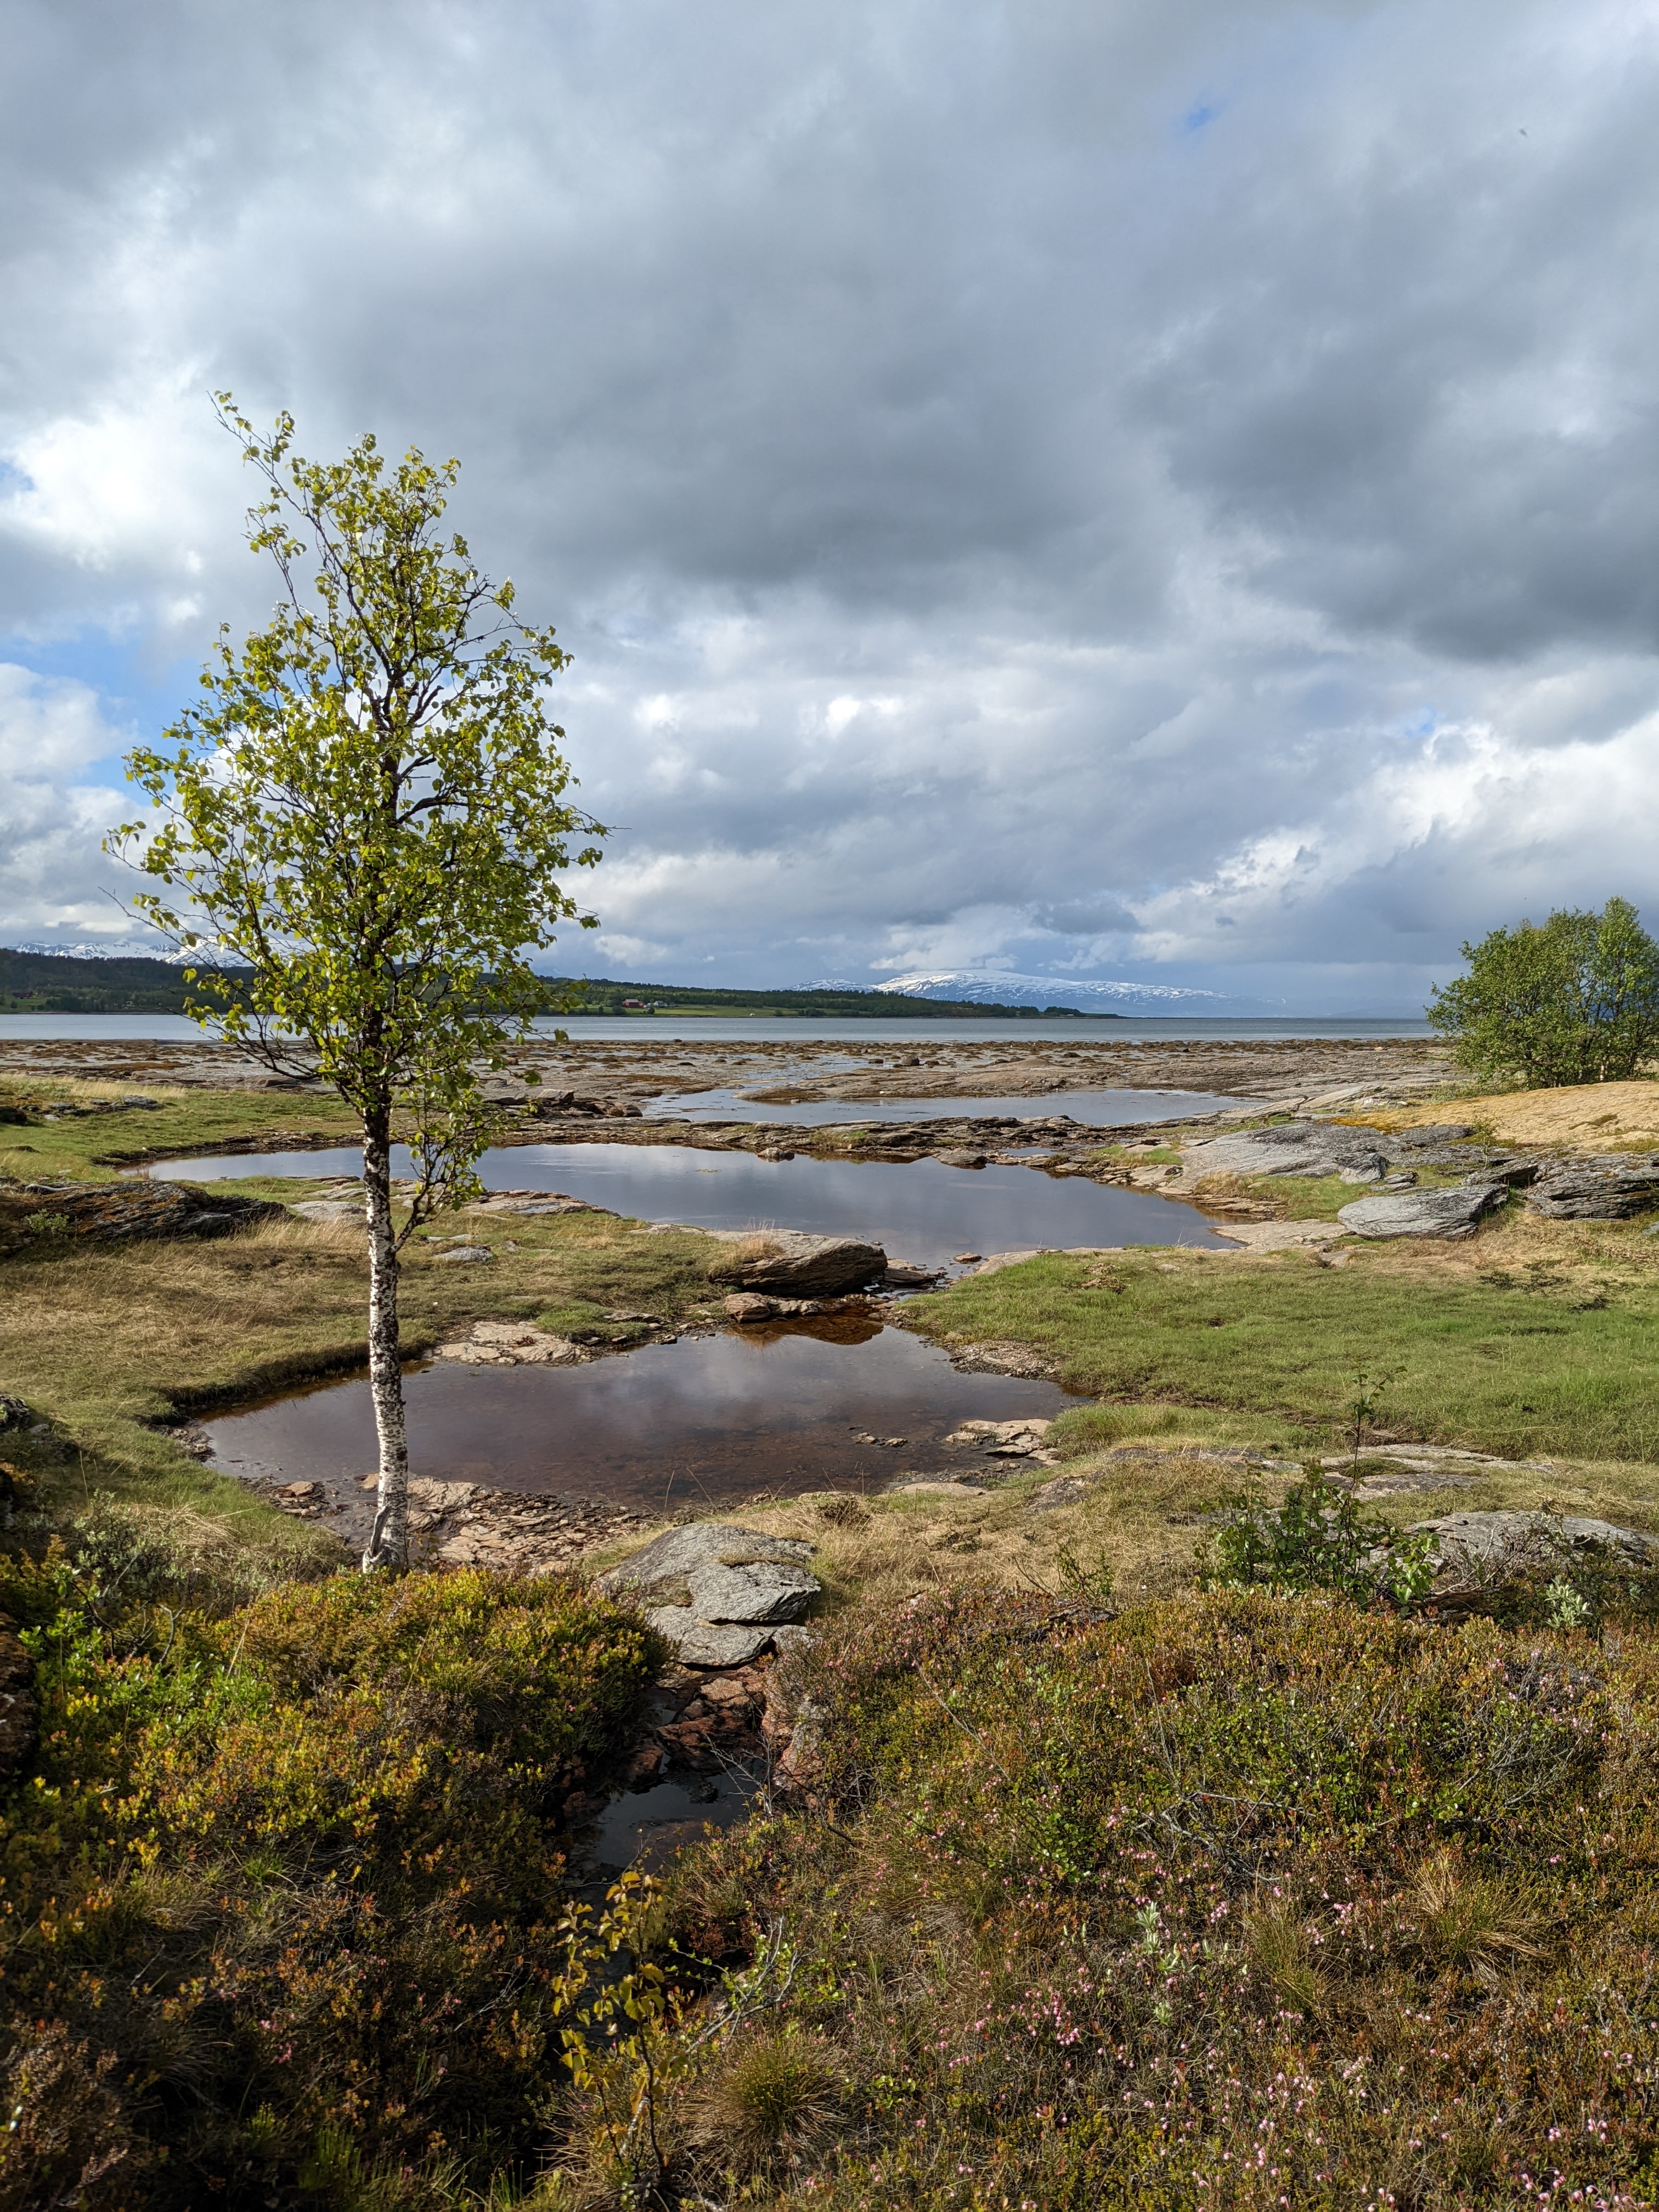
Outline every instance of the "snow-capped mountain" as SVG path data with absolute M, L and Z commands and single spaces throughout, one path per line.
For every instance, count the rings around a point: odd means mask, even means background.
M 181 965 L 202 957 L 173 951 L 159 934 L 140 938 L 101 939 L 73 943 L 21 940 L 8 949 L 20 953 L 59 957 L 81 960 L 143 958 L 158 959 Z
M 1097 981 L 1006 973 L 956 970 L 904 975 L 881 985 L 886 990 L 914 997 L 1013 1006 L 1064 1006 L 1082 1012 L 1148 1017 L 1188 1015 L 1224 1018 L 1243 1014 L 1269 1014 L 1279 1010 L 1257 1000 L 1231 998 L 1192 988 L 1122 981 Z

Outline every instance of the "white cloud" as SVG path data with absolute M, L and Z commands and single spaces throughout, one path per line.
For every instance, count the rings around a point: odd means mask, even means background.
M 365 427 L 466 461 L 457 520 L 577 655 L 559 697 L 588 805 L 623 827 L 590 894 L 607 931 L 572 941 L 581 963 L 751 980 L 939 967 L 1158 973 L 1231 992 L 1413 991 L 1459 942 L 1517 909 L 1621 891 L 1659 905 L 1659 866 L 1642 835 L 1659 672 L 1659 517 L 1656 510 L 1659 20 L 1619 0 L 1152 0 L 1003 8 L 686 12 L 675 0 L 447 9 L 297 0 L 276 20 L 184 0 L 111 17 L 88 68 L 64 12 L 3 0 L 11 35 L 0 104 L 0 185 L 15 213 L 0 263 L 12 363 L 0 431 L 0 629 L 21 640 L 123 624 L 153 661 L 199 656 L 218 621 L 257 622 L 273 586 L 240 542 L 248 482 L 202 395 L 228 383 L 256 414 L 293 405 L 305 449 L 329 454 Z M 0 935 L 31 934 L 109 875 L 76 790 L 95 705 L 0 688 L 0 764 L 23 782 L 0 890 Z

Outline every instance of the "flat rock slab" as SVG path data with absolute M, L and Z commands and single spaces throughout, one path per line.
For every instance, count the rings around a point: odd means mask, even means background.
M 725 1314 L 743 1326 L 753 1326 L 780 1318 L 815 1316 L 836 1309 L 820 1298 L 769 1297 L 757 1292 L 739 1291 L 726 1297 L 722 1303 Z
M 1414 1525 L 1413 1533 L 1432 1534 L 1443 1554 L 1461 1554 L 1467 1559 L 1491 1562 L 1518 1551 L 1604 1547 L 1636 1563 L 1659 1558 L 1659 1537 L 1585 1516 L 1556 1516 L 1515 1510 L 1458 1512 Z
M 1360 1199 L 1340 1209 L 1337 1218 L 1344 1231 L 1373 1240 L 1418 1237 L 1449 1240 L 1472 1236 L 1479 1221 L 1506 1199 L 1507 1189 L 1497 1184 L 1475 1184 L 1443 1189 L 1406 1192 Z
M 28 1237 L 27 1218 L 36 1213 L 63 1218 L 64 1227 L 52 1233 L 101 1243 L 134 1239 L 221 1237 L 290 1218 L 287 1206 L 233 1194 L 147 1178 L 125 1177 L 114 1183 L 89 1185 L 29 1183 L 8 1187 L 6 1212 L 16 1218 L 8 1224 Z
M 1040 1512 L 1054 1510 L 1081 1503 L 1086 1494 L 1086 1486 L 1078 1478 L 1060 1477 L 1042 1486 L 1027 1501 L 1028 1510 Z
M 494 1256 L 492 1250 L 484 1246 L 468 1243 L 451 1246 L 435 1252 L 430 1255 L 435 1263 L 447 1265 L 483 1263 L 491 1261 Z
M 1232 1133 L 1183 1147 L 1183 1171 L 1188 1180 L 1219 1173 L 1271 1176 L 1287 1175 L 1316 1177 L 1348 1171 L 1381 1176 L 1387 1166 L 1381 1132 L 1319 1123 L 1286 1125 L 1258 1131 Z
M 1241 1253 L 1316 1248 L 1337 1240 L 1346 1233 L 1339 1222 L 1312 1220 L 1242 1224 L 1228 1221 L 1217 1224 L 1217 1233 L 1231 1240 L 1226 1249 L 1190 1247 L 1210 1258 L 1236 1256 Z
M 568 1340 L 528 1323 L 487 1320 L 474 1324 L 466 1337 L 441 1343 L 436 1347 L 435 1357 L 463 1364 L 493 1365 L 572 1365 L 581 1363 L 586 1356 Z
M 711 1231 L 720 1241 L 741 1248 L 709 1267 L 711 1280 L 732 1284 L 742 1290 L 803 1297 L 833 1296 L 852 1291 L 884 1273 L 887 1256 L 881 1246 L 859 1238 L 821 1236 L 793 1231 Z
M 988 1275 L 1009 1267 L 1022 1264 L 1029 1261 L 1054 1253 L 1057 1248 L 1040 1247 L 1021 1249 L 993 1254 L 981 1260 L 974 1271 L 976 1275 Z

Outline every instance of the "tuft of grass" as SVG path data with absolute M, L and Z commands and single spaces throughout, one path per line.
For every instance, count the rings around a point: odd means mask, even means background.
M 1315 1935 L 1294 1903 L 1276 1895 L 1249 1914 L 1243 1924 L 1252 1963 L 1274 1990 L 1281 2002 L 1310 2020 L 1318 2013 L 1325 1995 L 1325 1978 L 1317 1963 Z
M 700 2150 L 714 2154 L 717 2167 L 750 2175 L 779 2172 L 823 2141 L 838 2117 L 843 2093 L 823 2046 L 812 2036 L 765 2034 L 726 2053 L 700 2093 L 690 2137 Z
M 1547 1917 L 1511 1878 L 1496 1870 L 1466 1866 L 1454 1847 L 1442 1846 L 1425 1859 L 1412 1887 L 1412 1902 L 1420 1919 L 1419 1948 L 1431 1972 L 1448 1968 L 1468 1972 L 1488 1988 L 1495 1988 L 1505 1972 L 1545 1958 Z

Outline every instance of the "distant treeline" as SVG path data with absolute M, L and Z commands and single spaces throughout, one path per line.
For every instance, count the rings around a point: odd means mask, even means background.
M 1067 1006 L 1039 1008 L 917 999 L 898 993 L 822 990 L 747 991 L 611 981 L 546 978 L 548 1014 L 623 1015 L 649 1012 L 702 1016 L 939 1019 L 1060 1017 L 1082 1020 L 1120 1018 L 1115 1015 L 1085 1016 Z M 87 958 L 0 950 L 0 1012 L 183 1013 L 190 989 L 179 968 L 156 957 Z

